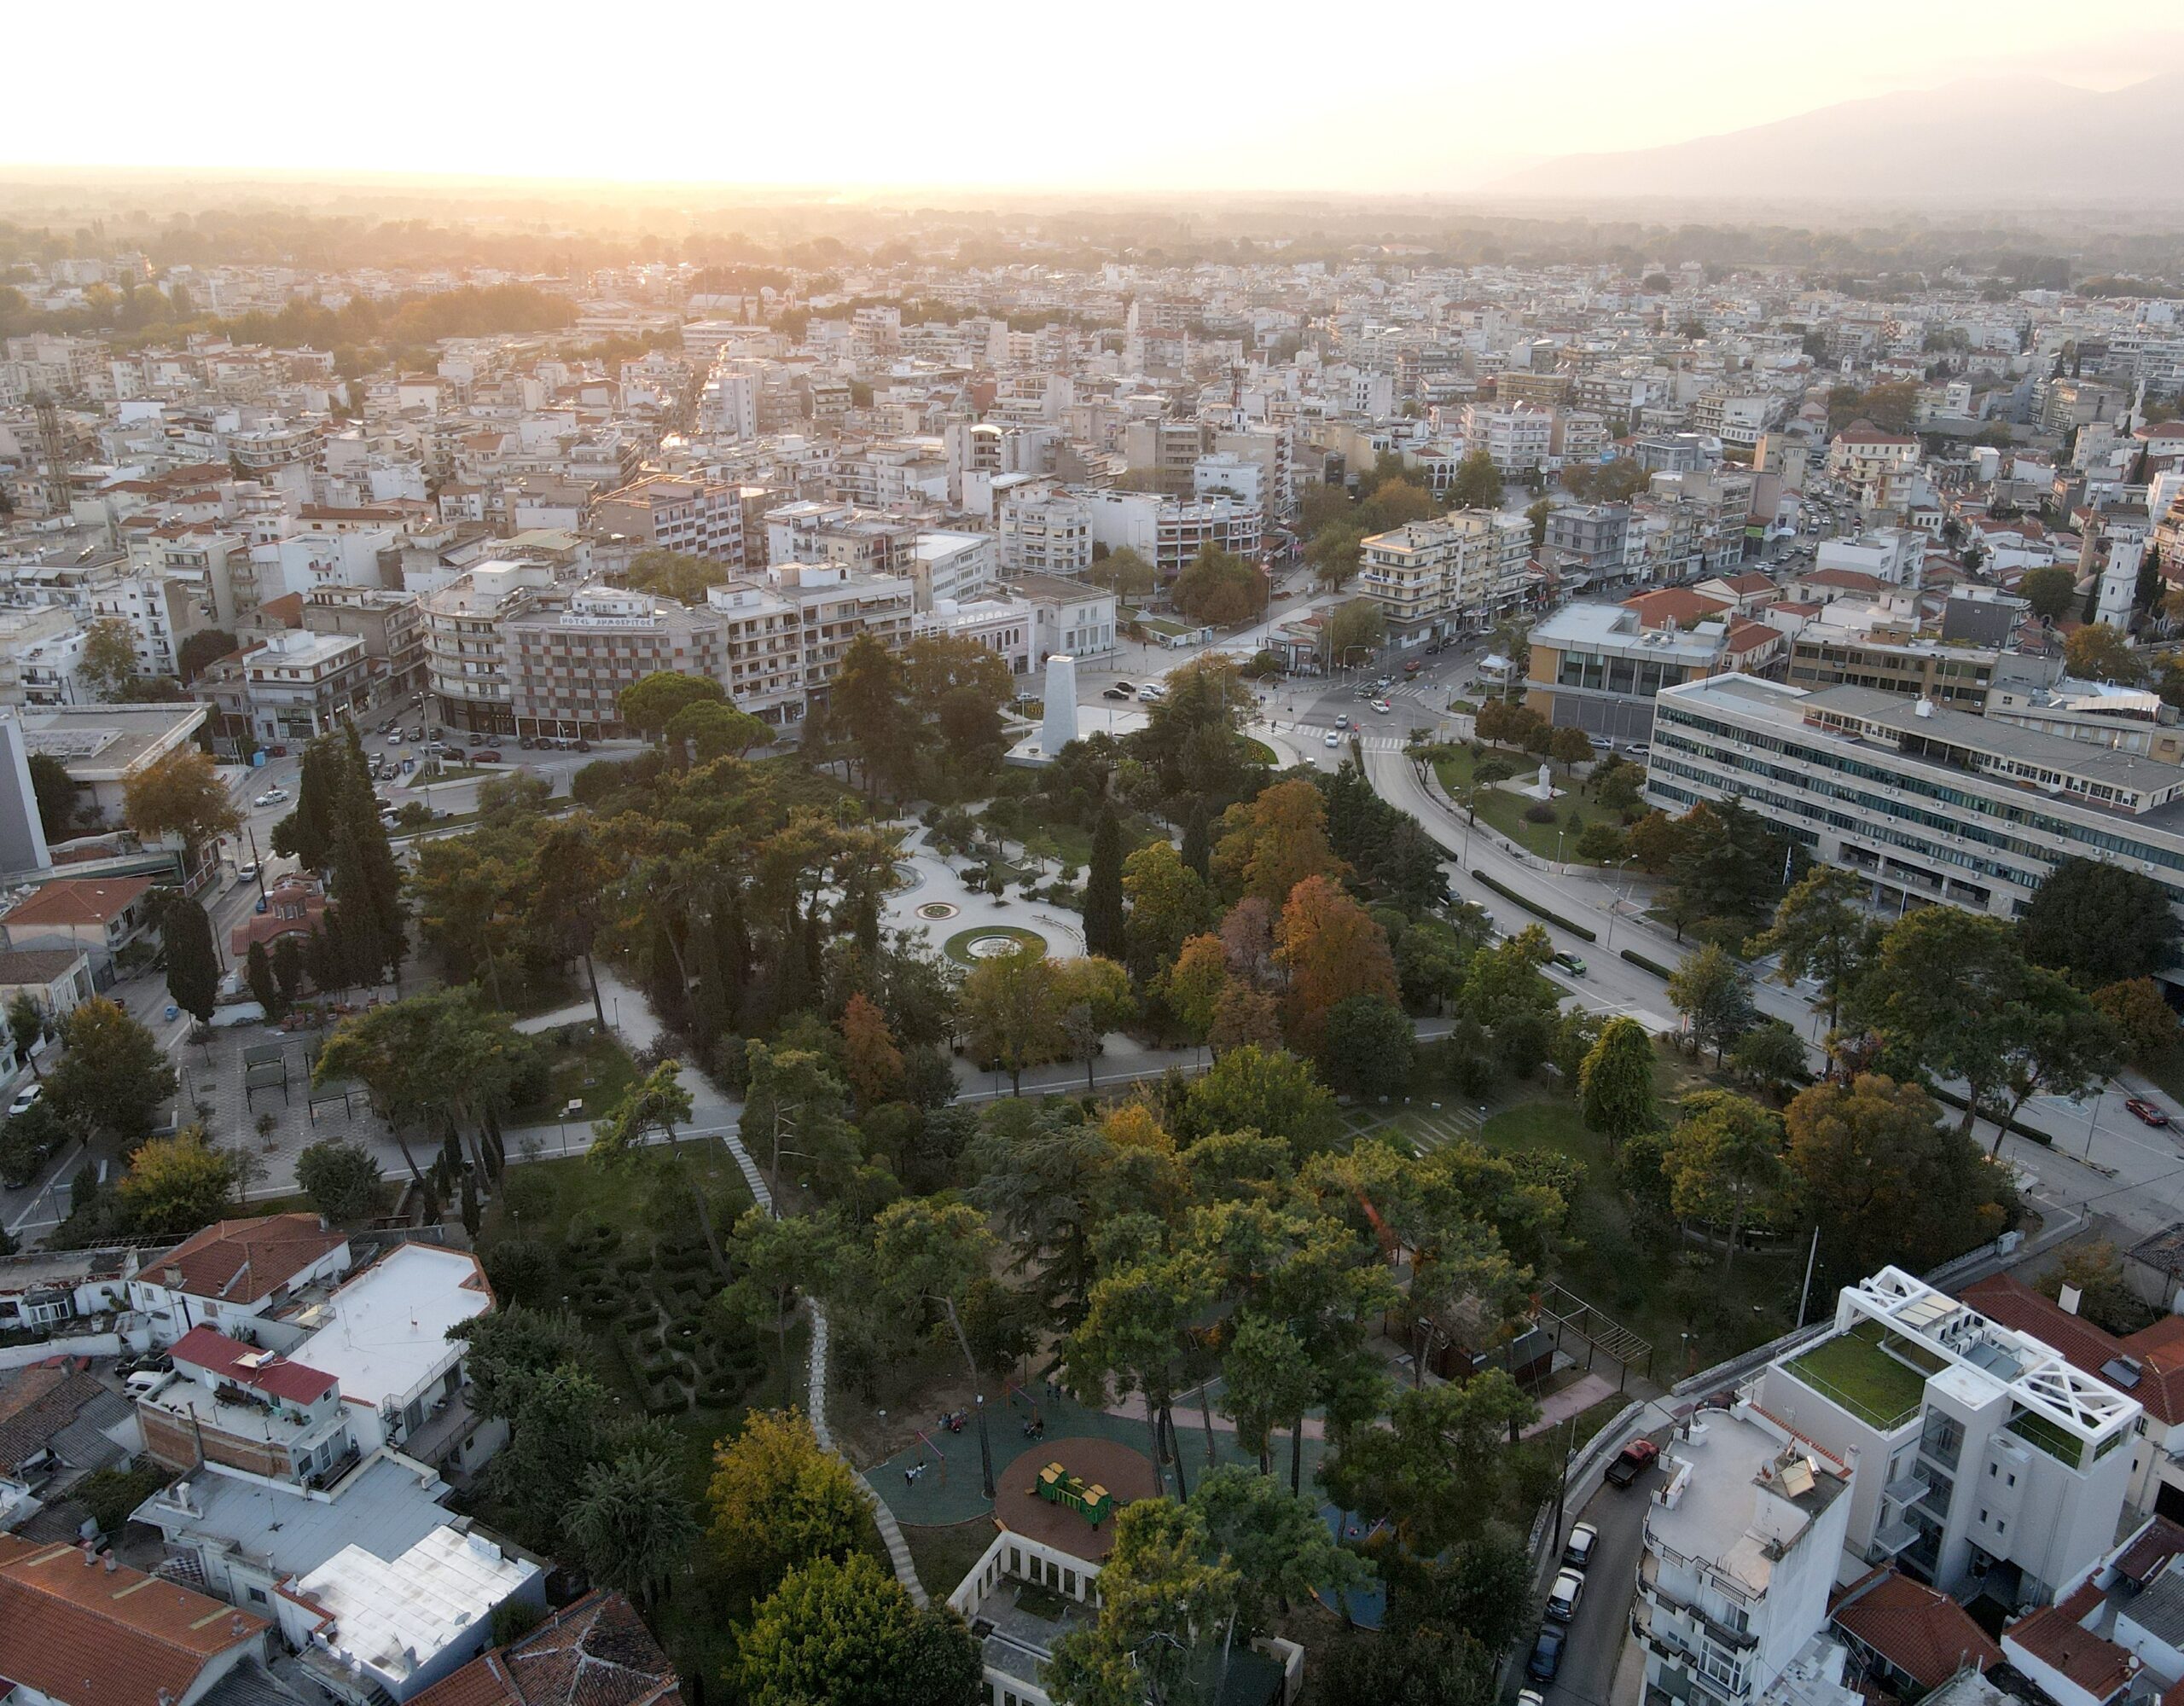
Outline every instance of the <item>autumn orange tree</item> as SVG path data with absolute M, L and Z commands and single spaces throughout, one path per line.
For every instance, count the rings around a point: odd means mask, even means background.
M 1291 1046 L 1307 1054 L 1316 1054 L 1323 1040 L 1327 1012 L 1339 1001 L 1354 995 L 1376 995 L 1391 1003 L 1399 1003 L 1399 989 L 1387 938 L 1379 924 L 1326 875 L 1312 875 L 1296 884 L 1283 908 L 1276 928 L 1276 959 L 1289 978 L 1283 1025 Z
M 1341 879 L 1350 869 L 1334 853 L 1327 832 L 1325 802 L 1319 790 L 1309 780 L 1295 780 L 1277 784 L 1261 792 L 1255 799 L 1232 806 L 1222 819 L 1222 834 L 1213 850 L 1215 880 L 1230 897 L 1246 896 L 1263 900 L 1270 908 L 1285 906 L 1296 885 L 1312 876 Z
M 850 995 L 838 1024 L 844 1040 L 844 1073 L 861 1111 L 900 1097 L 905 1064 L 882 1013 L 861 990 Z

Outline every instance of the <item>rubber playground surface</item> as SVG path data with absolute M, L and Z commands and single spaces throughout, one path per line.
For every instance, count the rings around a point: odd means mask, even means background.
M 988 1399 L 988 1418 L 997 1488 L 1007 1494 L 1003 1471 L 1014 1472 L 1028 1458 L 1026 1483 L 1044 1462 L 1060 1460 L 1074 1469 L 1065 1442 L 1075 1439 L 1111 1442 L 1137 1455 L 1141 1482 L 1128 1496 L 1148 1496 L 1156 1491 L 1176 1492 L 1175 1465 L 1165 1465 L 1155 1478 L 1150 1460 L 1151 1435 L 1144 1419 L 1088 1409 L 1041 1383 Z M 956 1525 L 992 1512 L 995 1504 L 983 1494 L 977 1421 L 967 1419 L 961 1433 L 950 1433 L 929 1417 L 920 1423 L 923 1436 L 865 1472 L 868 1481 L 903 1526 Z M 1194 1488 L 1208 1465 L 1207 1435 L 1194 1391 L 1172 1408 L 1186 1483 Z M 1257 1458 L 1239 1450 L 1234 1429 L 1216 1407 L 1211 1435 L 1214 1463 L 1257 1465 Z M 1325 1446 L 1323 1441 L 1308 1436 L 1302 1450 L 1305 1491 L 1311 1495 Z M 1273 1444 L 1274 1473 L 1287 1479 L 1290 1441 L 1278 1430 Z M 1044 1423 L 1043 1436 L 1034 1441 L 1024 1430 L 1035 1415 Z M 1125 1488 L 1112 1481 L 1106 1483 L 1121 1501 Z M 1075 1512 L 1064 1512 L 1070 1521 L 1091 1530 Z

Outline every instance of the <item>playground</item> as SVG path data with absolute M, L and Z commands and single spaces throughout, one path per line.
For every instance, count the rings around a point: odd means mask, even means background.
M 1052 1444 L 1035 1444 L 996 1473 L 996 1517 L 1010 1531 L 1093 1562 L 1103 1561 L 1114 1541 L 1113 1511 L 1124 1504 L 1156 1495 L 1159 1481 L 1146 1454 L 1107 1438 L 1081 1437 Z
M 1209 1427 L 1195 1390 L 1174 1402 L 1173 1417 L 1182 1462 L 1152 1465 L 1150 1433 L 1142 1415 L 1087 1408 L 1043 1382 L 1026 1387 L 1011 1383 L 1002 1393 L 988 1396 L 988 1415 L 997 1500 L 984 1496 L 977 1418 L 965 1412 L 960 1433 L 930 1415 L 918 1418 L 910 1442 L 866 1471 L 866 1478 L 903 1527 L 947 1527 L 997 1513 L 1010 1529 L 1051 1540 L 1047 1529 L 1019 1527 L 1011 1500 L 1015 1493 L 1053 1516 L 1064 1516 L 1083 1533 L 1066 1545 L 1085 1557 L 1102 1556 L 1112 1522 L 1101 1521 L 1098 1552 L 1084 1552 L 1083 1542 L 1094 1532 L 1083 1516 L 1040 1502 L 1032 1488 L 1041 1468 L 1052 1462 L 1110 1491 L 1117 1506 L 1163 1491 L 1176 1492 L 1179 1465 L 1186 1488 L 1194 1487 L 1211 1465 L 1257 1465 L 1257 1458 L 1239 1449 L 1234 1425 L 1215 1409 Z M 1302 1453 L 1305 1490 L 1310 1494 L 1326 1446 L 1309 1426 Z M 1273 1452 L 1274 1471 L 1286 1480 L 1290 1461 L 1287 1435 L 1276 1433 Z M 1119 1448 L 1136 1465 L 1135 1477 L 1107 1470 L 1106 1451 Z

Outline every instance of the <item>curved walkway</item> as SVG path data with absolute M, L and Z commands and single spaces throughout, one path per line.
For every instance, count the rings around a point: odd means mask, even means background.
M 855 1485 L 869 1506 L 897 1579 L 917 1606 L 923 1608 L 930 1603 L 894 1514 L 863 1475 L 850 1465 Z M 816 1300 L 807 1297 L 803 1303 L 811 1322 L 806 1413 L 821 1448 L 838 1455 L 826 1415 L 826 1379 L 828 1323 Z M 764 1178 L 737 1134 L 725 1130 L 719 1134 L 758 1204 L 771 1216 L 778 1212 Z

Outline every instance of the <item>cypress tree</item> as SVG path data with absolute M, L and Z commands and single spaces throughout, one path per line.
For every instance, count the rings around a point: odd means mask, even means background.
M 276 941 L 270 958 L 271 974 L 278 987 L 278 992 L 283 1006 L 292 1005 L 301 993 L 305 976 L 304 946 L 292 932 L 283 935 Z M 262 954 L 262 949 L 253 943 L 253 955 Z
M 169 902 L 160 920 L 166 959 L 166 985 L 176 1003 L 202 1023 L 209 1021 L 214 1008 L 220 976 L 219 961 L 210 921 L 202 906 L 193 898 L 177 897 Z
M 1209 815 L 1203 798 L 1194 800 L 1185 824 L 1181 852 L 1182 862 L 1202 879 L 1210 879 L 1211 841 Z
M 2097 619 L 2101 577 L 2097 574 L 2088 587 L 2082 608 L 2080 620 L 2088 625 Z
M 1127 952 L 1122 884 L 1122 838 L 1119 824 L 1111 806 L 1103 808 L 1095 831 L 1085 892 L 1083 918 L 1087 953 L 1122 961 Z
M 253 997 L 270 1016 L 278 1017 L 285 1006 L 272 962 L 263 943 L 253 940 L 249 948 L 246 962 L 246 982 Z M 293 938 L 283 937 L 280 941 L 289 943 Z

